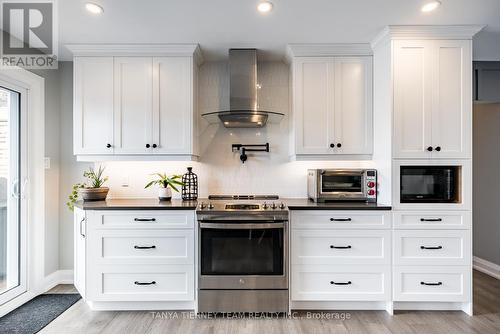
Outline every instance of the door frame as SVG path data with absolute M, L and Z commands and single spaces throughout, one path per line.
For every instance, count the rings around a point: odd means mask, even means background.
M 21 68 L 16 67 L 7 69 L 0 69 L 0 81 L 10 85 L 20 87 L 26 91 L 25 115 L 26 147 L 24 151 L 27 171 L 26 176 L 27 181 L 23 193 L 25 204 L 27 208 L 26 221 L 26 266 L 27 270 L 26 291 L 8 302 L 0 306 L 0 317 L 18 307 L 44 291 L 45 285 L 44 275 L 45 261 L 45 176 L 44 163 L 45 141 L 45 99 L 44 78 Z

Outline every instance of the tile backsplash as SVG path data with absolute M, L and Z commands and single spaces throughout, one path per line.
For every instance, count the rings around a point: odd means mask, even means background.
M 110 197 L 115 198 L 148 197 L 157 197 L 157 189 L 144 189 L 144 185 L 153 177 L 149 174 L 160 172 L 183 174 L 188 166 L 192 166 L 199 179 L 199 197 L 206 197 L 210 194 L 277 194 L 283 197 L 307 197 L 307 168 L 375 168 L 373 161 L 289 161 L 289 117 L 290 112 L 289 93 L 289 67 L 281 62 L 259 63 L 258 79 L 262 87 L 259 93 L 259 105 L 261 109 L 284 113 L 286 117 L 278 124 L 270 124 L 260 129 L 226 129 L 220 124 L 209 124 L 201 118 L 200 123 L 200 158 L 199 162 L 123 161 L 106 162 L 106 173 L 109 177 Z M 227 63 L 219 62 L 206 63 L 200 68 L 199 79 L 199 113 L 229 109 L 229 75 Z M 231 143 L 260 144 L 270 142 L 270 153 L 262 152 L 249 153 L 248 161 L 243 165 L 239 159 L 239 153 L 231 151 Z M 174 193 L 174 198 L 178 198 L 181 194 Z

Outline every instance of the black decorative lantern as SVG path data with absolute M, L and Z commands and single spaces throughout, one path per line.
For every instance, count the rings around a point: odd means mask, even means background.
M 182 183 L 184 184 L 182 187 L 182 199 L 185 200 L 196 200 L 198 197 L 198 180 L 197 175 L 192 172 L 192 167 L 187 167 L 188 172 L 183 175 L 182 178 Z

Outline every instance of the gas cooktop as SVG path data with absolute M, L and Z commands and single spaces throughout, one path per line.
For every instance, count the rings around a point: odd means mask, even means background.
M 218 212 L 231 212 L 235 213 L 240 212 L 264 212 L 283 211 L 287 209 L 286 205 L 280 201 L 278 195 L 210 195 L 208 198 L 208 202 L 202 201 L 198 206 L 197 210 L 205 212 L 217 211 Z

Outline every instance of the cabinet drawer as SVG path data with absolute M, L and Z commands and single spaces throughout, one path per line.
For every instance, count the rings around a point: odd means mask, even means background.
M 375 266 L 371 265 L 361 266 L 354 266 L 350 265 L 346 266 L 310 265 L 292 265 L 291 298 L 295 301 L 368 301 L 386 300 L 390 299 L 390 266 Z
M 421 301 L 452 302 L 469 301 L 471 292 L 471 268 L 466 266 L 396 266 L 394 269 L 394 301 Z
M 106 263 L 111 264 L 194 264 L 194 231 L 190 230 L 153 230 L 98 230 L 89 236 L 89 250 L 90 258 L 97 263 L 102 264 Z
M 89 222 L 89 227 L 96 229 L 107 229 L 111 228 L 130 229 L 180 229 L 184 228 L 193 230 L 195 217 L 194 211 L 151 211 L 141 210 L 131 211 L 117 210 L 115 211 L 108 211 L 102 212 L 96 211 L 92 212 L 93 215 Z
M 471 212 L 450 211 L 436 212 L 424 212 L 426 211 L 419 212 L 414 211 L 410 212 L 393 212 L 394 229 L 471 229 Z
M 194 299 L 194 265 L 165 265 L 121 266 L 96 266 L 96 270 L 89 278 L 90 300 L 99 301 L 188 301 Z
M 397 265 L 469 265 L 471 253 L 470 235 L 470 231 L 462 230 L 398 230 L 394 232 L 394 263 Z
M 391 238 L 390 231 L 380 230 L 340 230 L 336 231 L 330 230 L 293 230 L 291 246 L 292 248 L 292 263 L 299 264 L 390 264 L 390 252 Z
M 336 229 L 360 229 L 364 228 L 375 229 L 387 229 L 391 227 L 391 211 L 339 211 L 335 210 L 329 211 L 322 211 L 292 211 L 291 216 L 291 225 L 293 229 L 307 228 Z

